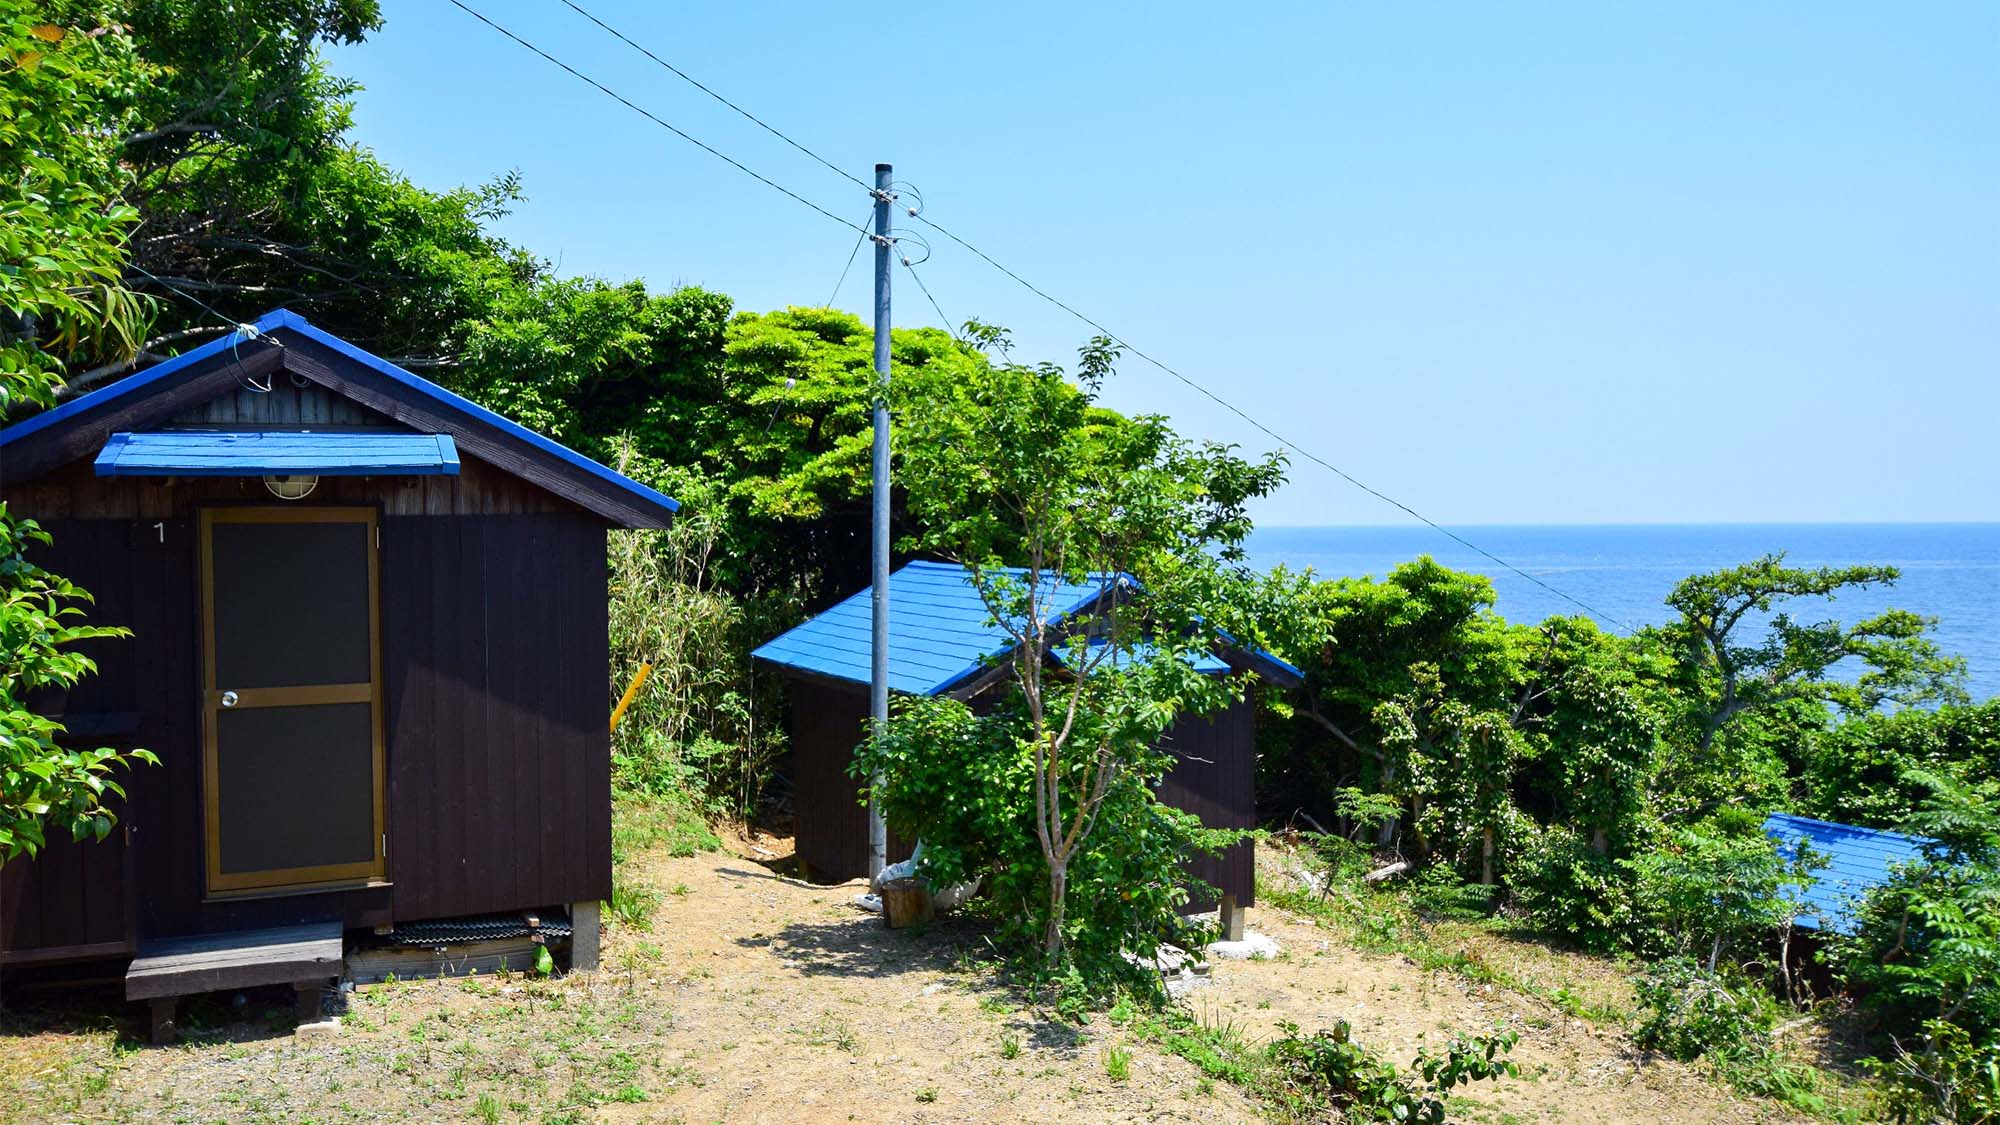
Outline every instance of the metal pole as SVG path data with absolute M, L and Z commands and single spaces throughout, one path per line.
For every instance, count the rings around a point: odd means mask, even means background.
M 891 282 L 890 193 L 892 166 L 885 163 L 876 165 L 874 366 L 879 380 L 873 411 L 872 491 L 871 519 L 872 629 L 870 699 L 871 736 L 879 740 L 886 732 L 888 717 L 890 537 L 890 419 L 888 407 L 891 355 Z M 872 881 L 887 863 L 887 834 L 878 799 L 871 794 L 869 813 L 869 873 Z

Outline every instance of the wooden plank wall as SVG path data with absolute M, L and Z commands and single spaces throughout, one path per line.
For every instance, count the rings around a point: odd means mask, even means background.
M 859 783 L 846 772 L 856 746 L 865 738 L 868 711 L 866 691 L 846 689 L 807 679 L 788 678 L 791 711 L 792 775 L 796 852 L 815 880 L 837 882 L 868 876 L 868 811 L 859 801 Z M 914 843 L 892 832 L 889 840 L 888 861 L 897 863 L 909 856 Z
M 385 667 L 391 784 L 389 866 L 397 918 L 448 917 L 610 897 L 609 673 L 603 524 L 587 514 L 490 517 L 388 517 L 383 520 Z
M 355 401 L 284 371 L 273 373 L 270 392 L 259 392 L 243 386 L 191 407 L 174 416 L 166 425 L 196 427 L 252 427 L 268 425 L 309 425 L 316 428 L 387 427 L 407 432 L 407 428 Z
M 1176 764 L 1160 784 L 1159 795 L 1162 803 L 1197 815 L 1209 828 L 1250 828 L 1255 826 L 1255 734 L 1253 706 L 1246 699 L 1209 718 L 1182 716 L 1170 730 L 1164 746 L 1176 756 Z M 1247 841 L 1224 850 L 1219 856 L 1196 856 L 1184 866 L 1190 875 L 1235 897 L 1242 906 L 1254 905 L 1254 846 Z M 1213 907 L 1213 902 L 1191 902 L 1197 908 Z
M 469 458 L 460 478 L 324 478 L 312 503 L 371 503 L 381 507 L 390 888 L 204 903 L 198 696 L 198 629 L 193 516 L 199 503 L 274 502 L 255 480 L 136 481 L 97 479 L 83 463 L 0 493 L 17 514 L 36 518 L 56 536 L 44 562 L 98 596 L 90 621 L 132 626 L 131 640 L 92 642 L 101 673 L 85 680 L 66 702 L 70 713 L 132 711 L 141 715 L 132 743 L 160 754 L 160 768 L 141 767 L 129 780 L 140 931 L 149 938 L 339 918 L 348 927 L 607 898 L 610 892 L 609 685 L 604 521 Z M 56 872 L 67 853 L 51 853 L 46 869 L 17 861 L 0 870 L 0 948 L 12 950 L 86 944 L 103 929 L 114 851 L 80 849 L 89 870 Z
M 796 850 L 817 880 L 842 881 L 867 875 L 867 815 L 858 801 L 859 784 L 845 772 L 854 748 L 865 735 L 867 705 L 865 692 L 792 676 L 787 680 L 791 710 L 792 773 Z M 1246 700 L 1209 719 L 1184 715 L 1169 732 L 1165 745 L 1178 759 L 1158 791 L 1163 804 L 1196 814 L 1210 828 L 1251 828 L 1256 825 L 1254 713 Z M 1254 905 L 1254 846 L 1247 841 L 1227 849 L 1219 856 L 1192 857 L 1185 868 L 1191 876 L 1236 897 L 1243 906 Z M 891 832 L 890 862 L 907 858 L 913 843 Z M 1197 899 L 1189 904 L 1196 909 L 1213 908 L 1214 902 Z
M 118 830 L 104 842 L 77 843 L 64 830 L 51 828 L 49 843 L 35 863 L 9 863 L 0 868 L 0 950 L 101 950 L 125 945 L 129 939 L 127 911 L 132 902 L 126 890 L 126 831 Z M 121 523 L 115 535 L 107 528 L 84 524 L 65 556 L 71 565 L 59 572 L 98 595 L 96 618 L 109 623 L 128 623 L 153 612 L 147 597 L 155 591 L 116 580 L 129 549 Z M 64 697 L 67 710 L 81 712 L 129 710 L 121 704 L 135 695 L 138 677 L 132 661 L 115 658 L 119 642 L 95 641 L 78 648 L 99 661 L 103 674 L 86 679 Z M 129 737 L 108 737 L 99 742 L 126 749 L 139 744 Z

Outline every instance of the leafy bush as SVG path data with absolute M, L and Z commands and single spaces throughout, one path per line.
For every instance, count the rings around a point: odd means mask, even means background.
M 68 581 L 41 568 L 26 558 L 31 546 L 49 544 L 51 537 L 32 520 L 16 520 L 0 503 L 0 860 L 38 851 L 46 841 L 46 824 L 59 825 L 75 839 L 102 840 L 111 831 L 116 815 L 108 804 L 123 798 L 123 790 L 109 774 L 136 761 L 157 765 L 157 758 L 147 750 L 67 749 L 56 742 L 63 725 L 30 707 L 38 692 L 66 691 L 95 669 L 94 661 L 70 647 L 84 640 L 130 636 L 128 629 L 74 623 L 92 597 Z
M 1952 1122 L 1987 1122 L 2000 1115 L 2000 794 L 1991 780 L 1974 781 L 1915 768 L 1906 776 L 1928 794 L 1907 825 L 1940 841 L 1923 860 L 1898 867 L 1889 882 L 1872 890 L 1859 906 L 1854 931 L 1831 944 L 1826 957 L 1889 1039 L 1887 1057 L 1866 1064 L 1887 1085 L 1890 1104 L 1900 1121 L 1928 1120 L 1927 1112 Z
M 1752 987 L 1733 984 L 1688 957 L 1673 957 L 1649 966 L 1635 984 L 1637 1009 L 1633 1034 L 1639 1044 L 1684 1062 L 1712 1054 L 1731 1054 L 1756 1048 L 1775 1021 L 1773 1003 Z
M 918 871 L 935 885 L 949 885 L 985 875 L 987 893 L 973 903 L 993 918 L 1007 947 L 1025 954 L 1036 946 L 1049 911 L 1048 872 L 1033 825 L 1032 759 L 1021 735 L 1021 700 L 1018 691 L 983 715 L 956 700 L 902 700 L 885 738 L 859 748 L 853 768 L 857 776 L 880 775 L 884 818 L 925 843 Z M 1204 829 L 1196 816 L 1160 804 L 1153 788 L 1171 761 L 1169 754 L 1140 746 L 1110 780 L 1097 812 L 1097 826 L 1068 864 L 1069 903 L 1062 925 L 1071 966 L 1036 965 L 1055 972 L 1063 995 L 1099 999 L 1121 985 L 1149 991 L 1158 989 L 1157 975 L 1132 963 L 1127 952 L 1148 963 L 1165 941 L 1188 942 L 1179 910 L 1189 900 L 1190 884 L 1180 865 L 1188 854 L 1218 851 L 1244 834 Z
M 1423 917 L 1468 920 L 1484 917 L 1492 912 L 1498 888 L 1483 884 L 1466 882 L 1449 865 L 1435 864 L 1423 869 L 1408 885 L 1405 892 L 1411 904 Z
M 1519 1039 L 1515 1031 L 1499 1031 L 1485 1036 L 1455 1036 L 1442 1053 L 1423 1047 L 1406 1071 L 1383 1059 L 1379 1052 L 1353 1040 L 1351 1025 L 1343 1019 L 1333 1027 L 1302 1037 L 1298 1024 L 1287 1021 L 1279 1024 L 1282 1034 L 1267 1051 L 1294 1099 L 1331 1106 L 1351 1121 L 1416 1122 L 1434 1125 L 1446 1121 L 1446 1104 L 1454 1088 L 1476 1081 L 1516 1076 L 1519 1068 L 1505 1056 Z
M 1706 946 L 1706 968 L 1712 975 L 1718 968 L 1723 951 L 1733 946 L 1745 946 L 1779 931 L 1790 923 L 1795 907 L 1780 895 L 1784 887 L 1806 883 L 1824 859 L 1806 852 L 1789 861 L 1779 855 L 1775 843 L 1754 819 L 1718 819 L 1702 826 L 1680 829 L 1655 848 L 1622 863 L 1636 877 L 1635 909 L 1650 926 L 1650 942 L 1686 957 Z
M 1641 944 L 1635 942 L 1634 875 L 1625 865 L 1593 849 L 1584 834 L 1562 825 L 1540 826 L 1526 824 L 1513 836 L 1508 878 L 1512 906 L 1538 931 L 1560 936 L 1582 948 L 1601 953 Z
M 711 559 L 727 528 L 720 486 L 691 474 L 654 469 L 622 441 L 617 450 L 620 470 L 659 485 L 682 500 L 684 508 L 669 531 L 614 532 L 610 544 L 610 634 L 613 656 L 613 692 L 620 697 L 644 664 L 651 669 L 613 735 L 614 765 L 621 787 L 691 802 L 709 816 L 750 814 L 777 751 L 775 710 L 751 691 L 747 655 L 753 625 L 739 601 L 715 587 Z
M 1863 1059 L 1863 1067 L 1884 1082 L 1888 1116 L 1900 1125 L 1948 1121 L 1954 1125 L 1989 1125 L 2000 1118 L 2000 1041 L 1977 1042 L 1966 1029 L 1946 1020 L 1925 1021 L 1921 1042 L 1912 1050 L 1899 1042 L 1891 1059 Z

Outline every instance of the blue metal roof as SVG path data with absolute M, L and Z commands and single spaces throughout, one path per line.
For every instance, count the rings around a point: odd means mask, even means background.
M 1801 841 L 1812 851 L 1829 858 L 1828 865 L 1817 872 L 1815 881 L 1803 888 L 1787 888 L 1786 896 L 1801 908 L 1794 924 L 1799 928 L 1849 932 L 1855 923 L 1854 908 L 1869 889 L 1889 882 L 1892 865 L 1923 859 L 1925 846 L 1935 843 L 1925 838 L 1781 813 L 1769 815 L 1764 824 L 1765 831 L 1779 842 L 1780 853 L 1788 858 L 1796 857 Z
M 189 367 L 278 330 L 288 330 L 320 344 L 484 426 L 499 431 L 627 493 L 643 503 L 661 507 L 670 513 L 678 510 L 678 502 L 552 440 L 310 324 L 304 317 L 283 308 L 266 313 L 249 326 L 249 332 L 242 329 L 0 430 L 0 447 L 134 394 Z
M 323 432 L 178 430 L 113 434 L 94 463 L 98 476 L 247 476 L 280 475 L 355 476 L 370 475 L 458 475 L 460 466 L 455 444 L 450 435 L 389 431 L 327 431 Z
M 891 690 L 913 695 L 938 695 L 959 686 L 1013 647 L 1009 636 L 992 618 L 965 566 L 916 560 L 893 572 L 889 582 Z M 870 681 L 872 587 L 863 590 L 754 650 L 755 658 L 807 674 L 865 685 Z M 1106 593 L 1118 579 L 1095 575 L 1089 583 L 1071 583 L 1045 578 L 1045 600 L 1051 625 L 1081 611 Z

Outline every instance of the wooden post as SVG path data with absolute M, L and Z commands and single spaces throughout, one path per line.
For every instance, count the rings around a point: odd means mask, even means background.
M 570 954 L 570 970 L 596 970 L 599 965 L 600 927 L 600 903 L 596 901 L 572 903 L 570 911 L 572 927 Z
M 885 925 L 890 928 L 902 928 L 931 923 L 935 917 L 935 901 L 927 885 L 919 878 L 905 878 L 885 881 L 880 887 Z
M 309 982 L 299 982 L 294 984 L 295 992 L 297 1023 L 301 1025 L 319 1022 L 322 1010 L 323 983 L 316 980 Z
M 1245 932 L 1245 912 L 1234 894 L 1224 893 L 1221 897 L 1219 912 L 1219 919 L 1223 934 L 1222 940 L 1233 942 L 1243 941 Z
M 172 1041 L 176 1034 L 175 1020 L 176 998 L 169 996 L 151 998 L 149 1006 L 149 1037 L 152 1045 L 163 1045 Z

